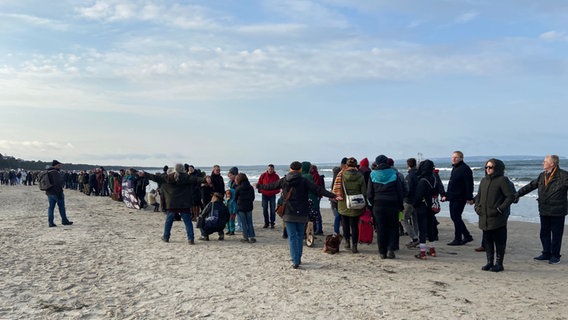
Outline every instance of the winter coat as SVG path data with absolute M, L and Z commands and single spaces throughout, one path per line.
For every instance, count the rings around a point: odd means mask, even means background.
M 365 183 L 363 175 L 355 168 L 351 169 L 348 169 L 343 172 L 342 182 L 344 186 L 343 192 L 344 196 L 343 200 L 338 201 L 338 209 L 339 213 L 343 216 L 351 217 L 355 217 L 359 216 L 363 213 L 364 209 L 348 209 L 346 199 L 347 195 L 363 194 L 366 198 L 367 192 L 366 183 Z
M 487 161 L 494 163 L 494 169 L 493 173 L 485 175 L 480 182 L 478 192 L 475 198 L 475 211 L 479 216 L 479 228 L 485 231 L 498 229 L 507 225 L 507 221 L 510 214 L 510 206 L 514 200 L 514 190 L 511 183 L 508 178 L 504 176 L 505 165 L 501 160 L 495 159 L 491 159 Z
M 279 180 L 281 178 L 275 172 L 271 174 L 269 174 L 267 170 L 266 172 L 262 173 L 260 177 L 259 176 L 258 184 L 268 184 Z M 260 193 L 265 196 L 269 197 L 274 196 L 280 192 L 279 188 L 276 190 L 259 190 Z
M 225 194 L 225 183 L 223 177 L 219 174 L 215 174 L 212 172 L 210 177 L 213 184 L 213 188 L 214 192 L 219 192 L 217 193 Z
M 399 209 L 403 210 L 403 188 L 397 173 L 396 171 L 385 164 L 380 164 L 377 170 L 372 170 L 367 192 L 367 198 L 372 205 L 389 206 L 396 205 Z
M 409 169 L 407 174 L 405 178 L 406 183 L 408 188 L 408 192 L 404 200 L 405 203 L 412 203 L 416 189 L 417 185 L 417 170 L 416 168 L 413 168 Z
M 225 228 L 225 224 L 229 221 L 230 215 L 228 210 L 226 206 L 220 201 L 215 201 L 207 204 L 201 213 L 201 217 L 204 221 L 204 225 L 202 227 L 207 235 L 215 232 L 221 231 Z
M 433 173 L 434 166 L 432 160 L 423 160 L 420 164 L 416 172 L 416 187 L 411 204 L 412 203 L 413 207 L 417 209 L 424 209 L 431 208 L 432 202 L 432 196 L 438 193 L 436 187 L 437 183 Z M 423 210 L 419 210 L 419 212 L 427 212 Z
M 568 188 L 568 172 L 557 167 L 556 170 L 547 185 L 545 187 L 545 181 L 546 173 L 542 172 L 537 178 L 525 186 L 518 190 L 517 195 L 519 197 L 529 193 L 538 188 L 538 202 L 539 214 L 542 216 L 563 216 L 567 215 L 568 209 L 568 202 L 567 198 Z
M 248 181 L 242 181 L 236 186 L 235 191 L 235 200 L 237 207 L 238 212 L 251 212 L 253 209 L 253 205 L 255 197 L 254 189 Z
M 165 202 L 165 207 L 167 211 L 177 211 L 188 212 L 193 206 L 193 186 L 198 188 L 204 178 L 196 176 L 191 176 L 186 173 L 177 173 L 177 179 L 175 173 L 171 173 L 166 175 L 162 174 L 153 174 L 145 173 L 146 178 L 161 184 L 161 190 L 164 196 Z
M 47 196 L 48 195 L 55 195 L 59 196 L 63 194 L 63 190 L 64 182 L 63 178 L 59 170 L 54 167 L 50 167 L 47 169 L 48 175 L 48 177 L 52 184 L 52 187 L 51 187 L 45 191 Z
M 278 181 L 265 185 L 257 184 L 257 188 L 260 190 L 271 190 L 282 189 L 282 197 L 285 199 L 290 189 L 292 191 L 288 200 L 284 208 L 284 213 L 283 220 L 286 222 L 290 222 L 307 223 L 310 210 L 308 199 L 308 192 L 311 191 L 319 196 L 325 196 L 331 198 L 335 198 L 335 195 L 324 188 L 313 183 L 302 177 L 302 173 L 296 171 L 292 171 Z
M 473 175 L 472 171 L 468 165 L 465 162 L 461 161 L 454 165 L 451 174 L 446 194 L 446 201 L 460 201 L 473 200 Z

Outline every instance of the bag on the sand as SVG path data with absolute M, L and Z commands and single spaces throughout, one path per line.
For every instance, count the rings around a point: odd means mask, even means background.
M 422 200 L 425 202 L 426 206 L 429 206 L 434 214 L 438 214 L 441 210 L 441 206 L 439 200 L 439 195 L 437 191 L 436 184 L 436 179 L 434 179 L 434 185 L 431 184 L 426 178 L 422 178 L 422 180 L 425 180 L 429 186 L 431 190 L 431 200 L 430 205 L 426 199 Z
M 47 171 L 42 171 L 38 174 L 39 188 L 40 190 L 45 191 L 54 186 L 53 185 L 49 176 L 49 172 Z
M 325 253 L 334 254 L 338 252 L 339 252 L 340 245 L 343 237 L 339 234 L 331 234 L 326 236 L 326 240 L 325 241 L 323 250 Z

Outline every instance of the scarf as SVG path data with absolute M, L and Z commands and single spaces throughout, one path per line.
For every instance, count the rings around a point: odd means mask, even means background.
M 346 169 L 342 169 L 337 175 L 337 176 L 333 184 L 333 186 L 332 193 L 333 193 L 338 197 L 342 197 L 344 196 L 343 187 L 343 174 L 345 170 Z

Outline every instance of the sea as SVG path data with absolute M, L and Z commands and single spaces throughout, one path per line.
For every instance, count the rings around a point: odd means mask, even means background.
M 517 189 L 521 188 L 537 177 L 543 170 L 542 164 L 543 157 L 538 158 L 527 156 L 512 156 L 508 157 L 498 158 L 504 161 L 506 167 L 505 174 L 514 184 Z M 521 198 L 518 203 L 511 206 L 511 210 L 510 221 L 520 221 L 534 223 L 539 223 L 539 219 L 537 203 L 537 191 L 535 190 Z M 484 175 L 484 169 L 485 163 L 490 157 L 476 157 L 464 160 L 472 168 L 474 179 L 474 196 L 478 189 L 480 181 Z M 245 166 L 237 166 L 240 172 L 246 173 L 252 185 L 256 183 L 262 173 L 266 171 L 268 165 L 247 165 Z M 446 188 L 449 180 L 452 168 L 449 158 L 447 159 L 432 159 Z M 333 168 L 339 164 L 333 163 L 314 163 L 318 168 L 320 175 L 324 175 L 325 186 L 329 191 L 331 189 L 333 174 Z M 472 205 L 466 205 L 463 215 L 464 219 L 475 224 L 478 220 L 478 216 L 474 211 Z M 407 172 L 405 158 L 400 160 L 395 160 L 395 168 L 405 176 Z M 275 171 L 282 178 L 289 170 L 289 165 L 275 165 Z M 438 216 L 449 217 L 448 202 L 442 202 L 442 209 Z M 228 182 L 227 173 L 232 166 L 221 166 L 221 174 L 224 178 L 226 183 Z M 321 208 L 330 208 L 330 203 L 326 198 L 322 198 L 321 203 Z M 211 167 L 196 167 L 207 174 L 211 174 Z M 150 182 L 148 190 L 158 187 L 155 183 Z M 260 194 L 256 193 L 256 201 L 260 201 Z M 155 168 L 158 173 L 162 168 Z

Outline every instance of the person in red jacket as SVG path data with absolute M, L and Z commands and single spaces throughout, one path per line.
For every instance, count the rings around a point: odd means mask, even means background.
M 264 228 L 268 228 L 270 224 L 270 229 L 274 229 L 275 219 L 276 195 L 281 192 L 279 188 L 274 190 L 258 190 L 262 195 L 262 202 L 264 221 Z M 280 178 L 274 169 L 274 165 L 269 163 L 267 170 L 259 176 L 258 184 L 265 185 L 279 180 Z

